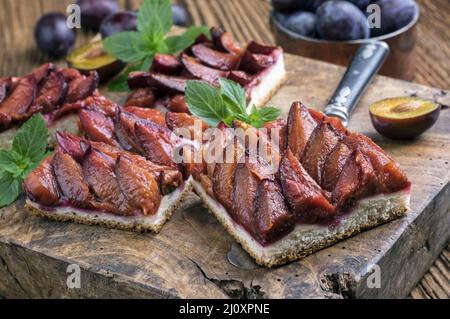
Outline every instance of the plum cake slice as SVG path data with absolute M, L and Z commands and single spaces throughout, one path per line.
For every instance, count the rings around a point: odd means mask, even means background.
M 280 127 L 285 140 L 277 149 L 279 158 L 279 168 L 275 173 L 267 174 L 261 160 L 251 161 L 246 159 L 237 163 L 216 163 L 212 169 L 208 164 L 201 174 L 193 175 L 193 187 L 212 213 L 226 229 L 259 264 L 270 267 L 296 260 L 355 234 L 402 216 L 409 210 L 411 184 L 397 163 L 369 138 L 357 133 L 348 132 L 338 120 L 327 117 L 321 113 L 307 108 L 297 101 L 292 105 L 287 122 L 281 121 L 266 125 L 270 127 Z M 235 144 L 235 149 L 245 149 L 241 154 L 249 155 L 244 145 Z
M 279 47 L 264 45 L 251 41 L 243 48 L 236 44 L 231 34 L 219 28 L 211 28 L 212 41 L 202 34 L 193 45 L 177 56 L 161 54 L 155 56 L 151 70 L 147 72 L 134 72 L 130 74 L 128 84 L 133 91 L 126 102 L 126 106 L 151 107 L 168 110 L 174 112 L 189 112 L 185 99 L 186 80 L 195 79 L 214 84 L 218 84 L 220 78 L 227 78 L 236 82 L 245 89 L 249 106 L 255 105 L 259 107 L 268 101 L 285 80 L 285 71 L 283 50 Z
M 159 165 L 141 156 L 103 142 L 93 141 L 59 132 L 57 136 L 58 146 L 54 154 L 49 157 L 27 177 L 24 183 L 24 189 L 27 196 L 26 207 L 36 215 L 62 221 L 71 221 L 87 224 L 100 224 L 112 228 L 159 232 L 164 224 L 182 202 L 191 189 L 191 181 L 184 179 L 181 170 L 175 166 Z M 146 135 L 141 139 L 143 143 L 149 139 Z
M 55 120 L 66 114 L 75 110 L 81 105 L 84 100 L 92 96 L 98 96 L 97 87 L 99 82 L 99 78 L 97 72 L 92 72 L 87 75 L 83 75 L 75 69 L 69 68 L 59 68 L 51 63 L 47 63 L 37 68 L 29 74 L 22 77 L 16 77 L 0 78 L 0 132 L 16 124 L 20 124 L 28 119 L 34 114 L 40 112 L 43 114 L 49 126 Z

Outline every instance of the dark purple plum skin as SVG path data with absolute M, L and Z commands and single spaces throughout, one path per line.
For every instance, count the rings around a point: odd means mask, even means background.
M 439 107 L 429 113 L 416 117 L 405 119 L 390 119 L 370 113 L 371 120 L 378 133 L 389 138 L 399 140 L 408 140 L 416 138 L 432 127 L 437 121 L 440 115 L 441 107 Z
M 48 13 L 40 18 L 35 27 L 34 35 L 38 48 L 51 57 L 58 58 L 66 55 L 74 46 L 76 38 L 76 34 L 75 30 L 68 27 L 66 23 L 67 17 L 61 13 Z
M 410 23 L 413 19 L 416 13 L 417 8 L 415 2 L 412 0 L 378 0 L 373 3 L 381 7 L 381 28 L 371 28 L 371 36 L 373 37 L 382 35 L 390 33 L 395 31 L 405 26 Z
M 103 20 L 111 14 L 119 12 L 120 9 L 117 0 L 77 0 L 77 4 L 80 6 L 81 12 L 81 26 L 89 29 L 98 30 Z
M 288 29 L 296 33 L 304 36 L 313 37 L 315 36 L 315 31 L 317 19 L 314 13 L 300 11 L 286 17 L 284 24 Z
M 172 13 L 173 23 L 174 25 L 183 26 L 187 26 L 190 24 L 190 20 L 189 15 L 184 6 L 175 4 L 176 5 L 172 5 Z
M 342 41 L 364 39 L 369 37 L 370 33 L 366 17 L 360 9 L 350 2 L 331 0 L 322 4 L 316 11 L 317 21 L 316 30 L 320 38 L 329 40 Z
M 368 0 L 346 0 L 350 2 L 351 2 L 361 9 L 361 10 L 365 12 L 366 9 L 369 4 L 374 1 Z
M 137 31 L 137 15 L 135 12 L 127 11 L 125 12 L 120 12 L 110 15 L 103 20 L 100 26 L 100 32 L 103 39 L 115 33 L 125 31 Z
M 284 12 L 292 13 L 292 11 L 298 10 L 315 12 L 320 5 L 327 0 L 271 0 L 271 3 L 274 9 L 274 10 Z

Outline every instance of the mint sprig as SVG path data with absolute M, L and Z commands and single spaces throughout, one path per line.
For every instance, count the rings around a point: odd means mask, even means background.
M 15 201 L 21 193 L 21 185 L 23 181 L 32 170 L 36 168 L 47 155 L 46 148 L 47 150 L 48 131 L 42 115 L 36 114 L 21 127 L 15 137 L 12 144 L 12 148 L 8 150 L 4 149 L 0 149 L 0 208 L 9 205 Z
M 182 35 L 176 36 L 166 36 L 173 26 L 171 5 L 169 0 L 145 0 L 139 9 L 137 20 L 137 31 L 130 31 L 115 33 L 103 40 L 103 46 L 106 51 L 118 59 L 129 64 L 129 65 L 120 75 L 110 82 L 109 90 L 114 91 L 128 91 L 128 87 L 127 82 L 129 73 L 133 71 L 148 71 L 156 53 L 167 54 L 175 54 L 180 52 L 192 45 L 200 34 L 204 34 L 210 37 L 209 30 L 206 26 L 193 26 L 187 29 Z
M 258 128 L 262 127 L 266 123 L 275 120 L 279 117 L 281 112 L 278 108 L 272 107 L 266 107 L 259 109 L 252 105 L 249 111 L 246 96 L 244 89 L 238 84 L 228 79 L 220 78 L 220 88 L 207 83 L 195 80 L 191 80 L 187 81 L 186 94 L 186 99 L 189 109 L 192 114 L 197 116 L 211 126 L 217 126 L 221 121 L 230 126 L 235 118 L 239 120 Z

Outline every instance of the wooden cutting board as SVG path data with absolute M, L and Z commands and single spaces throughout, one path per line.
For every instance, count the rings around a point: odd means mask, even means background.
M 240 249 L 215 219 L 194 198 L 179 209 L 158 235 L 127 232 L 92 226 L 55 222 L 31 216 L 23 207 L 23 200 L 0 211 L 0 295 L 7 297 L 125 297 L 134 298 L 171 297 L 216 298 L 220 297 L 279 298 L 405 297 L 429 267 L 450 238 L 450 110 L 450 92 L 379 76 L 368 90 L 351 119 L 350 129 L 364 133 L 372 138 L 399 161 L 413 183 L 412 209 L 408 216 L 351 238 L 301 260 L 273 269 L 255 267 L 251 262 L 242 268 L 235 267 L 226 259 L 230 248 L 239 253 Z M 432 129 L 415 141 L 397 142 L 385 139 L 375 133 L 368 115 L 368 105 L 378 99 L 406 95 L 414 95 L 435 100 L 444 105 L 439 121 Z M 344 69 L 336 66 L 299 57 L 287 55 L 288 80 L 269 104 L 281 107 L 285 114 L 293 100 L 300 100 L 312 107 L 322 109 L 338 83 Z M 68 267 L 72 264 L 79 265 L 81 272 L 81 288 L 68 289 L 67 285 Z M 379 269 L 381 288 L 371 288 L 366 282 L 376 283 L 371 275 L 374 268 Z

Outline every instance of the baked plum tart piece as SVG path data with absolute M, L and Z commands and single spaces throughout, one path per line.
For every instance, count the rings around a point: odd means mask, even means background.
M 88 140 L 83 138 L 60 132 L 57 135 L 58 146 L 54 154 L 50 156 L 25 179 L 23 187 L 27 196 L 26 206 L 33 214 L 61 221 L 71 221 L 86 224 L 98 224 L 113 228 L 141 231 L 148 231 L 159 232 L 163 226 L 190 191 L 191 187 L 190 180 L 185 180 L 181 171 L 177 168 L 156 164 L 143 157 L 106 143 Z
M 86 99 L 92 96 L 98 95 L 97 89 L 99 80 L 97 72 L 92 72 L 87 75 L 80 74 L 77 70 L 69 68 L 59 68 L 51 63 L 47 63 L 37 68 L 29 74 L 21 77 L 0 78 L 0 131 L 6 130 L 12 126 L 21 124 L 28 119 L 34 114 L 39 112 L 43 113 L 49 125 L 64 115 L 77 110 L 76 106 L 82 103 Z
M 207 167 L 202 174 L 193 177 L 194 189 L 212 213 L 228 231 L 259 264 L 270 267 L 298 259 L 362 231 L 405 215 L 409 208 L 411 184 L 396 162 L 378 146 L 366 136 L 348 131 L 338 122 L 296 101 L 291 108 L 287 122 L 281 121 L 265 124 L 269 128 L 279 127 L 286 142 L 279 148 L 280 160 L 278 169 L 272 174 L 265 173 L 263 160 L 224 163 L 216 164 L 212 171 Z M 241 144 L 247 159 L 252 157 L 245 145 Z
M 227 78 L 236 82 L 245 89 L 248 105 L 262 106 L 268 101 L 285 80 L 285 71 L 283 51 L 280 47 L 271 46 L 257 43 L 252 41 L 242 47 L 235 42 L 231 34 L 219 28 L 211 28 L 211 41 L 204 35 L 200 36 L 194 44 L 177 56 L 159 54 L 155 56 L 151 70 L 147 72 L 134 72 L 130 74 L 128 82 L 129 86 L 133 91 L 126 102 L 127 106 L 155 107 L 173 112 L 189 112 L 184 96 L 187 80 L 195 79 L 218 85 L 220 78 Z

